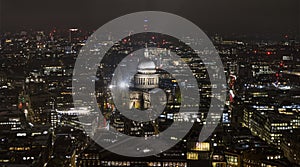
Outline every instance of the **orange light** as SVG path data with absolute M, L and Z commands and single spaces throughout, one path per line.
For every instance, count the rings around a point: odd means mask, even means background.
M 21 101 L 18 106 L 19 109 L 22 109 L 23 107 L 23 105 Z

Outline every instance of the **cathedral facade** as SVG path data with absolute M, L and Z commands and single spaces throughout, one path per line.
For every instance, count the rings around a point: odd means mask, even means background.
M 130 103 L 129 107 L 130 109 L 134 108 L 142 110 L 148 109 L 150 107 L 151 103 L 151 98 L 150 93 L 151 89 L 158 88 L 159 86 L 159 74 L 156 74 L 156 67 L 154 62 L 150 60 L 145 60 L 147 61 L 142 61 L 138 66 L 137 73 L 134 77 L 134 82 L 133 87 L 130 88 Z

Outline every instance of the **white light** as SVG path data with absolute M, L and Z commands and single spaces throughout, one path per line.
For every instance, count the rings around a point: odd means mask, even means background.
M 129 85 L 124 82 L 122 82 L 118 85 L 122 88 L 125 88 Z
M 78 31 L 78 29 L 74 28 L 72 28 L 68 30 L 75 32 L 73 31 Z
M 151 151 L 150 149 L 146 148 L 142 151 L 145 153 L 147 153 Z
M 28 134 L 24 133 L 17 133 L 18 138 L 19 137 L 22 136 L 26 136 Z
M 229 90 L 230 95 L 231 93 L 232 98 L 236 97 L 235 96 L 235 95 L 233 91 L 234 90 Z

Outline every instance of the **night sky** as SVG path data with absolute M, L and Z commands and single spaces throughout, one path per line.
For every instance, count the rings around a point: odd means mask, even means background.
M 134 12 L 148 10 L 164 11 L 176 14 L 186 18 L 197 24 L 203 30 L 209 32 L 224 34 L 240 33 L 245 34 L 283 34 L 287 33 L 296 35 L 300 34 L 300 0 L 192 0 L 100 0 L 87 0 L 83 1 L 67 0 L 0 0 L 0 15 L 1 31 L 8 31 L 20 29 L 22 27 L 37 29 L 54 28 L 52 27 L 63 28 L 77 27 L 87 29 L 96 29 L 110 20 L 123 15 Z

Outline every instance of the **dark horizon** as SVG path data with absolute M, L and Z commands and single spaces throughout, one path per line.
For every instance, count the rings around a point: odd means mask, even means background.
M 64 1 L 60 1 L 56 0 L 43 2 L 36 0 L 19 1 L 15 0 L 0 0 L 0 31 L 4 32 L 9 31 L 13 31 L 25 29 L 38 29 L 65 28 L 77 27 L 88 30 L 94 30 L 109 21 L 113 19 L 129 13 L 148 10 L 153 10 L 173 13 L 188 19 L 196 24 L 202 29 L 207 32 L 229 35 L 236 34 L 271 36 L 281 36 L 285 35 L 296 36 L 300 34 L 300 0 L 275 1 L 267 0 L 262 1 L 258 0 L 248 0 L 244 1 L 234 0 L 220 1 L 214 0 L 190 1 L 180 0 L 175 2 L 171 0 L 160 1 L 156 0 L 150 1 L 137 0 L 125 1 L 116 0 L 104 1 L 97 1 L 91 0 L 84 3 L 78 3 L 70 0 Z

